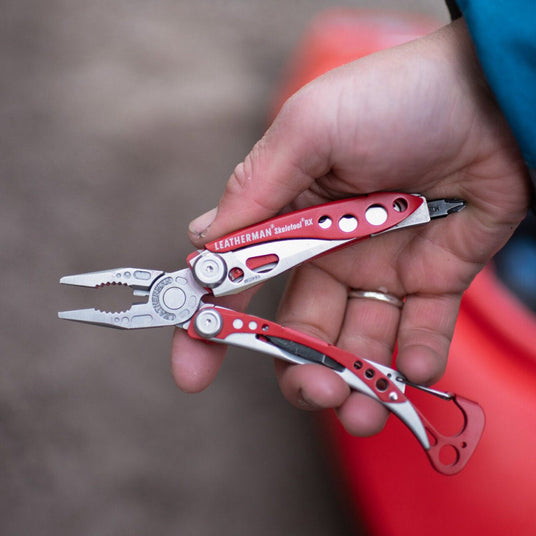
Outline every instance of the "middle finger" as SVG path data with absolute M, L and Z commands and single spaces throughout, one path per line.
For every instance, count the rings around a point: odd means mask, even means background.
M 292 273 L 278 312 L 278 322 L 330 343 L 335 343 L 339 335 L 346 309 L 347 290 L 345 285 L 314 264 L 309 262 Z M 347 397 L 350 391 L 345 381 L 332 371 L 322 366 L 293 366 L 276 360 L 276 371 L 282 393 L 291 403 L 301 408 L 317 409 L 340 406 Z

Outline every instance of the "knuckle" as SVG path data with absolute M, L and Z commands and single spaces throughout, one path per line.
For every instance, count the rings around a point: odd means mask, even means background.
M 241 195 L 249 188 L 250 184 L 254 181 L 256 169 L 262 168 L 261 163 L 264 143 L 264 139 L 260 139 L 254 146 L 250 152 L 243 161 L 238 164 L 233 171 L 226 186 L 227 193 L 233 195 Z
M 270 215 L 278 211 L 281 208 L 274 199 L 278 197 L 270 195 L 270 190 L 275 185 L 261 182 L 268 166 L 266 164 L 267 158 L 266 141 L 263 137 L 255 145 L 251 151 L 242 162 L 236 166 L 227 183 L 225 188 L 224 197 L 229 199 L 238 200 L 257 208 L 263 213 Z
M 235 168 L 226 186 L 227 193 L 233 195 L 239 195 L 243 192 L 248 181 L 247 174 L 245 170 L 245 162 L 240 162 Z

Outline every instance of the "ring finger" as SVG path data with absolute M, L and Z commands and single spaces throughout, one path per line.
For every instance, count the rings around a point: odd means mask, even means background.
M 402 302 L 399 298 L 379 291 L 354 291 L 350 290 L 345 317 L 337 344 L 341 348 L 363 358 L 386 365 L 391 365 L 399 325 Z M 389 414 L 388 410 L 382 405 L 368 396 L 354 391 L 346 401 L 338 408 L 337 413 L 343 425 L 352 435 L 361 436 L 368 436 L 379 432 L 383 427 Z

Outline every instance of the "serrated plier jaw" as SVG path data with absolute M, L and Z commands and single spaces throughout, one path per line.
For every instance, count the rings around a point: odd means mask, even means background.
M 58 312 L 59 318 L 80 322 L 122 329 L 135 329 L 176 325 L 185 327 L 198 308 L 202 297 L 209 292 L 197 284 L 188 268 L 174 272 L 167 272 L 135 268 L 120 268 L 113 270 L 109 270 L 65 276 L 60 279 L 60 283 L 85 287 L 104 288 L 115 285 L 125 285 L 132 288 L 135 296 L 147 297 L 147 302 L 133 304 L 128 310 L 119 312 L 106 311 L 92 308 Z

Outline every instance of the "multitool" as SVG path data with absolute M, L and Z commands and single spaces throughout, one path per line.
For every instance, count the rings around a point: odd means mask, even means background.
M 484 414 L 479 404 L 454 394 L 412 384 L 395 369 L 355 355 L 323 341 L 258 317 L 204 302 L 204 296 L 220 297 L 237 293 L 267 280 L 308 260 L 338 248 L 387 232 L 428 223 L 433 219 L 457 212 L 464 207 L 464 201 L 445 199 L 428 201 L 422 195 L 391 192 L 382 192 L 341 200 L 285 214 L 230 234 L 206 244 L 204 249 L 193 252 L 187 259 L 188 268 L 173 272 L 133 268 L 122 268 L 61 277 L 60 283 L 88 287 L 105 287 L 111 285 L 127 285 L 133 289 L 135 295 L 146 299 L 123 312 L 110 312 L 88 309 L 59 312 L 59 318 L 123 329 L 176 326 L 185 330 L 191 338 L 252 349 L 298 365 L 315 363 L 328 368 L 341 377 L 352 388 L 380 402 L 410 429 L 424 449 L 435 469 L 444 474 L 455 474 L 463 468 L 474 451 L 484 428 Z M 456 404 L 463 417 L 463 425 L 459 433 L 449 436 L 441 435 L 405 395 L 408 384 Z M 447 449 L 452 454 L 444 456 Z

